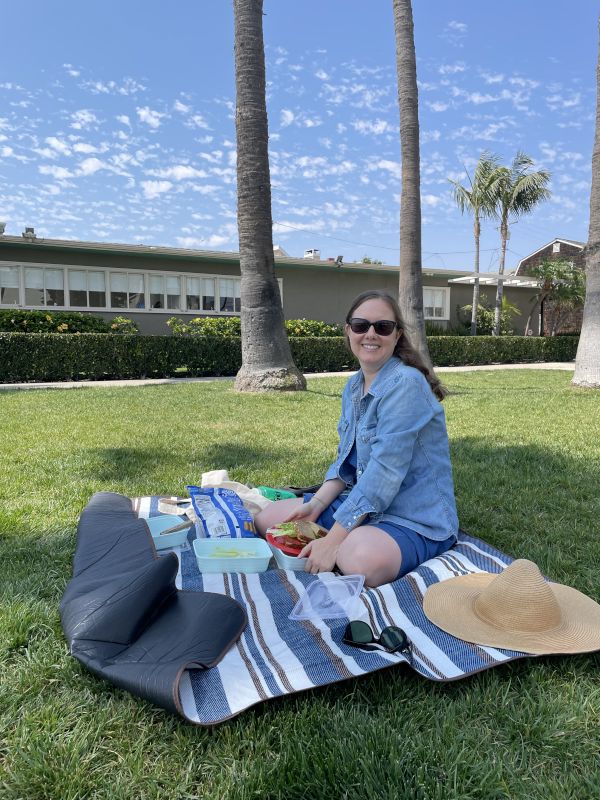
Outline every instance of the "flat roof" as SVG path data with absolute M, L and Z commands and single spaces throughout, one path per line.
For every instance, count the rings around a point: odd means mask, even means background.
M 23 248 L 33 251 L 37 249 L 48 249 L 59 252 L 79 252 L 130 256 L 148 258 L 169 258 L 187 261 L 216 262 L 239 265 L 240 259 L 239 252 L 199 250 L 140 244 L 136 245 L 119 243 L 89 242 L 73 240 L 49 239 L 37 236 L 32 239 L 19 236 L 0 235 L 0 247 L 7 246 Z M 353 262 L 338 264 L 333 260 L 317 260 L 274 255 L 275 264 L 295 268 L 303 268 L 354 272 L 399 273 L 399 266 Z M 448 278 L 455 276 L 466 276 L 472 273 L 467 270 L 434 270 L 425 268 L 422 272 L 424 277 Z

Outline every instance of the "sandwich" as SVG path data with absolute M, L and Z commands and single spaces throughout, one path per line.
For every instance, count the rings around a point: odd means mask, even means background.
M 328 530 L 314 522 L 303 520 L 295 520 L 295 521 L 280 523 L 267 531 L 275 541 L 274 544 L 299 551 L 299 552 L 311 541 L 324 537 L 328 532 Z

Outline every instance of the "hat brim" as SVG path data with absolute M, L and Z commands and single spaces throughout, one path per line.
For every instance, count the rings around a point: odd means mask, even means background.
M 600 649 L 600 606 L 593 600 L 577 590 L 561 584 L 549 583 L 561 608 L 561 624 L 553 629 L 533 632 L 498 627 L 478 616 L 475 609 L 475 602 L 481 593 L 498 575 L 490 573 L 474 573 L 433 584 L 426 591 L 423 602 L 424 613 L 429 620 L 446 632 L 462 640 L 476 644 L 537 655 L 588 653 Z

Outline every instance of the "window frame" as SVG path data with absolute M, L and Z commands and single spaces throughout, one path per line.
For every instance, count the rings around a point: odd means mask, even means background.
M 1 309 L 54 310 L 88 313 L 133 314 L 162 314 L 196 316 L 239 316 L 242 310 L 235 311 L 235 302 L 241 287 L 241 276 L 234 274 L 173 271 L 145 269 L 136 270 L 125 266 L 106 267 L 91 265 L 6 260 L 0 259 L 0 265 L 8 267 L 17 267 L 19 271 L 19 302 L 15 304 L 0 303 Z M 63 274 L 63 290 L 70 303 L 61 306 L 33 305 L 25 303 L 25 272 L 27 268 L 60 270 Z M 104 273 L 106 306 L 71 306 L 70 301 L 70 289 L 69 274 L 70 270 L 86 273 L 86 279 L 90 272 Z M 114 307 L 110 304 L 111 298 L 111 277 L 112 273 L 133 274 L 143 277 L 145 308 Z M 179 308 L 174 309 L 150 307 L 150 275 L 159 275 L 165 279 L 165 299 L 166 297 L 166 278 L 170 276 L 180 278 Z M 187 282 L 189 278 L 202 280 L 206 279 L 214 281 L 214 298 L 215 310 L 195 309 L 187 309 Z M 234 311 L 219 311 L 221 301 L 220 284 L 221 279 L 234 281 Z M 277 277 L 280 294 L 283 303 L 283 279 Z M 89 288 L 87 288 L 87 299 L 89 304 Z
M 446 286 L 423 285 L 423 305 L 424 319 L 427 321 L 437 322 L 450 320 L 450 288 Z M 443 305 L 442 309 L 443 313 L 442 316 L 429 316 L 425 314 L 425 294 L 426 290 L 435 291 L 441 291 L 443 294 Z

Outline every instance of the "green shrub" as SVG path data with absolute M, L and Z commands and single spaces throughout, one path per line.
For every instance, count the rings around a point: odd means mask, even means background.
M 174 335 L 181 336 L 235 336 L 239 337 L 241 334 L 241 322 L 239 317 L 199 317 L 189 320 L 185 320 L 175 317 L 171 317 L 166 323 Z
M 51 333 L 82 333 L 86 332 L 105 333 L 110 332 L 109 324 L 102 317 L 78 312 L 9 309 L 0 311 L 0 332 Z
M 175 335 L 182 336 L 241 336 L 241 322 L 239 317 L 198 317 L 186 321 L 176 317 L 171 317 L 166 324 Z M 286 320 L 284 324 L 288 337 L 338 337 L 343 335 L 343 325 L 332 325 L 316 320 L 298 319 L 296 320 Z
M 343 325 L 333 325 L 315 320 L 308 320 L 303 318 L 295 320 L 285 320 L 285 328 L 289 337 L 339 337 L 344 335 Z
M 122 316 L 116 316 L 111 321 L 109 325 L 110 329 L 110 332 L 118 334 L 137 334 L 139 331 L 138 327 L 132 320 Z
M 125 334 L 117 336 L 88 333 L 72 335 L 50 333 L 46 334 L 0 333 L 0 382 L 122 379 L 173 376 L 218 376 L 235 375 L 241 366 L 241 343 L 239 337 L 219 336 L 150 336 Z M 576 355 L 577 337 L 487 337 L 437 336 L 429 339 L 429 348 L 434 364 L 440 366 L 549 361 L 571 361 Z M 356 369 L 356 362 L 346 348 L 343 337 L 307 337 L 291 337 L 290 344 L 295 363 L 302 372 L 343 371 Z

